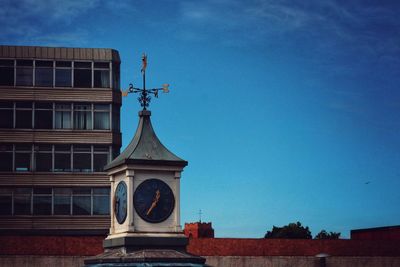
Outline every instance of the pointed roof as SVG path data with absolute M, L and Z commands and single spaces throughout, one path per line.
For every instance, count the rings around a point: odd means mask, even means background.
M 151 112 L 147 110 L 143 110 L 139 112 L 139 123 L 135 134 L 129 145 L 125 149 L 123 152 L 110 163 L 104 167 L 104 170 L 109 170 L 123 164 L 138 164 L 159 165 L 186 166 L 188 163 L 171 152 L 160 142 L 153 129 L 150 118 Z

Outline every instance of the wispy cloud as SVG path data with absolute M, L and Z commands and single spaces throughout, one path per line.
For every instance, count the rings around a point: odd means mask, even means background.
M 323 43 L 327 40 L 338 42 L 346 42 L 350 44 L 357 42 L 367 44 L 363 49 L 383 50 L 379 48 L 383 43 L 385 47 L 385 52 L 399 49 L 399 30 L 400 24 L 396 18 L 398 10 L 376 5 L 366 4 L 362 1 L 352 1 L 347 4 L 332 0 L 320 1 L 293 1 L 283 0 L 279 1 L 263 0 L 240 1 L 236 0 L 227 1 L 209 0 L 202 1 L 181 1 L 180 6 L 180 14 L 183 24 L 188 26 L 183 30 L 199 31 L 202 35 L 206 31 L 209 37 L 214 39 L 223 31 L 224 38 L 240 39 L 244 38 L 249 41 L 257 42 L 263 42 L 267 39 L 286 38 L 296 35 L 314 40 L 315 43 Z M 387 29 L 382 32 L 375 30 L 376 25 Z M 388 32 L 384 31 L 393 31 L 393 36 Z
M 69 24 L 77 17 L 94 8 L 99 4 L 100 0 L 71 0 L 67 1 L 45 0 L 23 0 L 19 1 L 5 0 L 0 0 L 0 4 L 2 8 L 0 12 L 1 35 L 0 40 L 2 43 L 25 44 L 37 44 L 50 45 L 55 43 L 59 44 L 63 41 L 65 45 L 75 45 L 75 41 L 81 41 L 85 34 L 83 29 L 66 29 L 61 33 L 57 32 L 58 28 Z
M 124 14 L 127 10 L 132 11 L 134 8 L 132 1 L 122 0 L 115 2 L 104 0 L 70 0 L 66 1 L 52 0 L 21 0 L 17 1 L 11 0 L 0 0 L 1 9 L 0 10 L 0 25 L 2 26 L 0 30 L 0 42 L 4 43 L 23 44 L 60 45 L 73 45 L 71 46 L 83 45 L 90 39 L 90 31 L 85 28 L 85 24 L 81 21 L 94 14 L 100 14 L 99 9 L 109 15 Z

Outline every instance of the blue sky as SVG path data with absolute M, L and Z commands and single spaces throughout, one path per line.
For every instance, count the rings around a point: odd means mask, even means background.
M 164 83 L 171 83 L 171 93 L 154 100 L 151 105 L 153 125 L 161 140 L 170 150 L 190 162 L 182 177 L 182 223 L 196 221 L 201 208 L 203 221 L 212 221 L 217 237 L 261 237 L 274 225 L 279 226 L 298 221 L 310 227 L 314 235 L 323 229 L 340 232 L 348 238 L 350 229 L 395 225 L 400 225 L 400 90 L 400 1 L 270 1 L 266 0 L 140 1 L 71 0 L 67 1 L 45 0 L 0 0 L 0 44 L 88 47 L 104 47 L 117 49 L 121 56 L 121 86 L 126 88 L 130 82 L 140 84 L 141 52 L 148 53 L 147 85 L 157 87 Z M 123 100 L 122 115 L 123 148 L 128 144 L 136 129 L 138 106 L 135 96 Z

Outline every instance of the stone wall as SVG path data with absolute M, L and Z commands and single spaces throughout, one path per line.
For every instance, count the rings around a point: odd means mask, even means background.
M 301 267 L 318 267 L 320 266 L 318 258 L 312 257 L 289 256 L 206 256 L 207 261 L 206 262 L 209 266 L 216 267 Z M 85 257 L 79 256 L 34 256 L 30 255 L 18 256 L 0 256 L 0 267 L 38 267 L 49 266 L 72 267 L 83 267 L 83 261 Z M 400 266 L 400 257 L 330 257 L 326 259 L 326 267 L 391 267 Z
M 211 266 L 216 267 L 293 267 L 317 267 L 321 266 L 319 261 L 320 260 L 314 257 L 284 256 L 262 256 L 258 257 L 250 256 L 207 256 L 206 259 L 207 259 L 206 263 Z M 400 257 L 330 257 L 326 259 L 326 267 L 391 267 L 400 266 Z

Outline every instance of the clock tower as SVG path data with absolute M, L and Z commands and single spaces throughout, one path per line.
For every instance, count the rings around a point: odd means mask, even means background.
M 143 262 L 148 266 L 161 266 L 159 264 L 171 264 L 175 266 L 203 266 L 206 259 L 186 253 L 186 246 L 189 240 L 183 233 L 180 218 L 180 185 L 181 173 L 188 162 L 180 158 L 167 149 L 159 140 L 151 124 L 151 113 L 147 108 L 149 104 L 151 94 L 158 98 L 158 91 L 168 92 L 168 85 L 164 85 L 163 88 L 145 89 L 145 69 L 147 65 L 147 57 L 143 55 L 143 88 L 136 88 L 131 84 L 128 90 L 122 94 L 139 93 L 139 101 L 143 109 L 139 113 L 139 122 L 135 135 L 124 151 L 109 164 L 104 167 L 109 176 L 111 185 L 111 224 L 109 234 L 102 244 L 105 250 L 103 254 L 85 260 L 85 266 L 99 266 L 95 264 L 112 264 L 106 266 L 144 266 Z
M 147 240 L 143 237 L 157 237 L 160 241 L 164 239 L 171 243 L 172 238 L 177 242 L 186 242 L 180 222 L 180 180 L 183 169 L 188 163 L 171 152 L 160 142 L 153 129 L 150 118 L 151 112 L 143 109 L 139 114 L 139 124 L 133 139 L 123 152 L 105 168 L 108 172 L 111 184 L 111 225 L 109 235 L 105 241 L 105 247 L 111 246 L 118 240 L 129 238 L 133 240 Z

